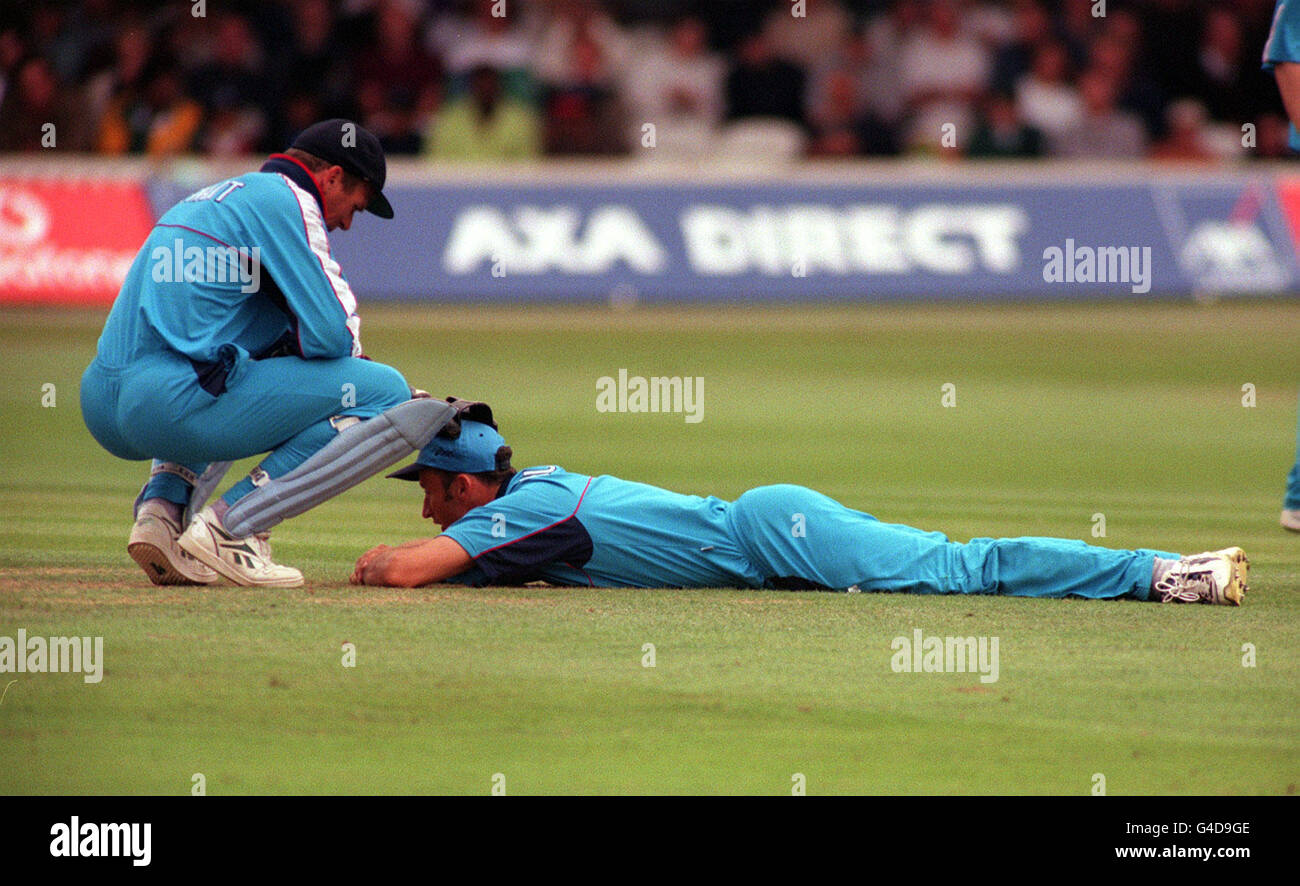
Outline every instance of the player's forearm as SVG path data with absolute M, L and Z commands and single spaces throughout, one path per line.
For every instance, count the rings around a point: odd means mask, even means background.
M 375 586 L 402 587 L 417 587 L 446 579 L 465 571 L 472 565 L 472 560 L 460 545 L 444 535 L 436 538 L 409 542 L 396 548 L 384 549 L 365 562 L 360 569 L 360 583 Z
M 416 587 L 431 581 L 436 581 L 436 578 L 425 579 L 425 567 L 417 558 L 395 549 L 379 555 L 362 571 L 362 584 L 389 587 Z
M 1279 90 L 1286 110 L 1291 123 L 1300 129 L 1300 63 L 1281 62 L 1274 67 L 1274 72 Z

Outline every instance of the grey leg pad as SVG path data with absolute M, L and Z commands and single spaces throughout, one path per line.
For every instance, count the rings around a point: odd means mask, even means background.
M 227 531 L 239 538 L 268 530 L 285 519 L 296 516 L 345 491 L 421 449 L 456 415 L 456 407 L 440 400 L 429 398 L 407 401 L 373 418 L 348 427 L 325 446 L 292 471 L 259 487 L 234 504 L 222 520 Z

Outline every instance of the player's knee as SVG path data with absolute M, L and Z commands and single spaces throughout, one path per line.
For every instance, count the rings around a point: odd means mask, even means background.
M 410 399 L 410 387 L 402 374 L 394 368 L 386 365 L 372 362 L 368 364 L 365 397 L 369 405 L 381 412 Z M 358 406 L 362 405 L 359 397 Z

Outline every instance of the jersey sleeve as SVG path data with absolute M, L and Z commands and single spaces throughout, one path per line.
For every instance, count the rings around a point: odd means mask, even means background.
M 459 583 L 472 583 L 479 586 L 517 584 L 537 579 L 545 567 L 552 564 L 566 564 L 578 569 L 592 557 L 592 540 L 576 514 L 581 499 L 546 485 L 523 483 L 519 489 L 469 512 L 443 533 L 459 543 L 474 560 L 474 568 L 454 579 Z
M 262 229 L 258 237 L 262 270 L 271 277 L 294 318 L 300 353 L 307 358 L 332 358 L 362 355 L 356 299 L 329 246 L 327 231 L 320 209 L 314 198 L 278 175 L 266 197 L 271 205 L 258 208 L 254 224 Z

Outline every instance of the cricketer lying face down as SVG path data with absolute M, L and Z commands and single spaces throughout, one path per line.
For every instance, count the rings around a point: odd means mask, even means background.
M 536 580 L 567 586 L 760 588 L 925 593 L 977 593 L 1057 598 L 1070 596 L 1240 605 L 1250 564 L 1239 547 L 1189 556 L 1150 550 L 1115 550 L 1057 538 L 974 539 L 965 544 L 950 541 L 942 534 L 884 522 L 799 485 L 768 485 L 749 490 L 733 502 L 678 493 L 610 476 L 590 476 L 547 465 L 516 471 L 510 465 L 512 454 L 483 403 L 463 412 L 458 437 L 436 436 L 412 464 L 388 476 L 418 482 L 424 492 L 423 516 L 442 526 L 443 534 L 393 547 L 379 545 L 359 557 L 350 580 L 357 584 L 412 587 L 443 581 L 469 585 L 517 585 Z
M 303 584 L 300 570 L 273 562 L 267 530 L 372 476 L 427 444 L 455 416 L 455 407 L 411 389 L 399 371 L 364 357 L 356 298 L 332 253 L 327 231 L 350 228 L 355 213 L 365 211 L 390 219 L 394 211 L 382 192 L 387 170 L 382 148 L 374 135 L 351 121 L 332 119 L 307 127 L 285 153 L 272 155 L 260 170 L 205 187 L 167 211 L 153 228 L 127 274 L 81 384 L 82 416 L 93 437 L 120 459 L 153 460 L 150 476 L 138 498 L 127 551 L 155 584 L 210 584 L 223 577 L 239 585 L 289 587 Z M 206 502 L 233 460 L 269 452 L 260 465 L 209 506 Z

